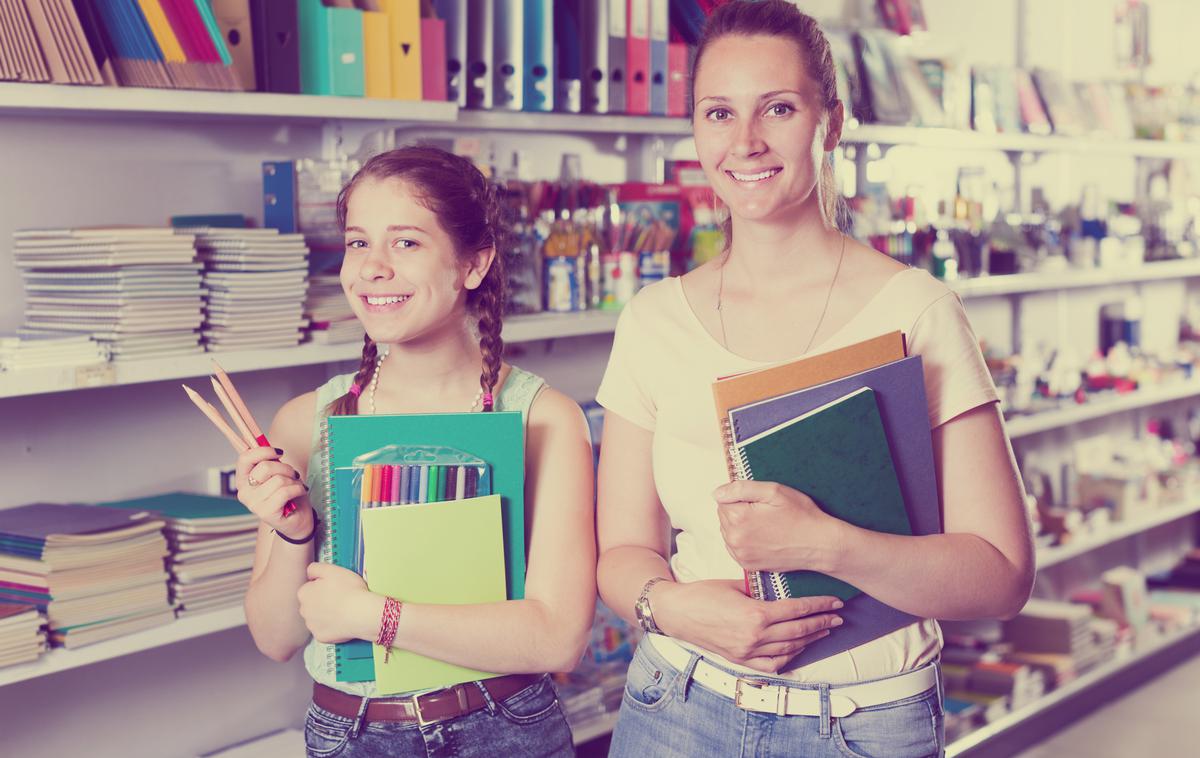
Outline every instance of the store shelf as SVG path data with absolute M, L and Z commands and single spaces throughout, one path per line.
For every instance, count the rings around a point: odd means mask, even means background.
M 604 714 L 601 718 L 592 721 L 577 729 L 573 729 L 573 741 L 576 746 L 581 745 L 593 739 L 611 734 L 615 727 L 618 715 L 615 711 Z
M 649 116 L 546 113 L 461 110 L 455 123 L 455 127 L 493 131 L 529 131 L 536 132 L 634 134 L 685 137 L 691 136 L 691 121 L 685 118 L 670 118 Z
M 1139 667 L 1169 649 L 1184 642 L 1196 640 L 1200 635 L 1200 628 L 1194 628 L 1164 637 L 1145 645 L 1128 656 L 1100 666 L 1075 680 L 1054 690 L 1035 702 L 964 736 L 947 746 L 946 755 L 950 758 L 971 755 L 976 750 L 984 747 L 988 742 L 1016 729 L 1089 689 L 1100 685 L 1106 680 Z
M 214 359 L 229 373 L 358 360 L 361 354 L 361 342 L 330 345 L 305 344 L 290 348 L 204 353 L 175 357 L 119 362 L 89 367 L 58 367 L 50 369 L 36 369 L 0 374 L 0 398 L 18 397 L 104 386 L 126 385 L 195 377 L 209 375 Z M 613 333 L 619 313 L 611 311 L 592 311 L 572 314 L 539 314 L 509 317 L 504 324 L 503 339 L 512 343 Z
M 985 276 L 946 283 L 964 299 L 979 298 L 1083 288 L 1110 286 L 1143 282 L 1196 277 L 1200 277 L 1200 260 L 1178 260 L 1146 263 L 1135 267 L 1107 269 L 1053 271 L 994 276 Z
M 11 684 L 60 672 L 194 638 L 242 626 L 246 623 L 241 605 L 174 621 L 162 626 L 71 650 L 59 648 L 49 651 L 33 662 L 0 669 L 0 687 Z
M 129 87 L 99 87 L 17 83 L 0 83 L 0 114 L 40 116 L 44 115 L 89 117 L 104 114 L 154 116 L 179 116 L 255 120 L 267 122 L 303 121 L 454 122 L 458 112 L 457 103 L 430 101 L 413 101 L 249 92 L 220 92 Z
M 1200 158 L 1200 143 L 1147 140 L 1130 140 L 1098 137 L 1082 138 L 1020 134 L 987 134 L 963 130 L 922 127 L 906 127 L 869 124 L 845 130 L 841 141 L 848 144 L 874 144 L 890 146 L 918 146 L 949 150 L 993 150 L 1032 153 L 1084 153 L 1090 156 L 1099 155 L 1168 158 Z
M 1024 416 L 1016 416 L 1006 421 L 1005 425 L 1009 438 L 1014 440 L 1040 433 L 1127 411 L 1139 409 L 1178 400 L 1200 396 L 1200 380 L 1185 380 L 1137 390 L 1128 393 L 1094 398 L 1083 404 L 1073 404 L 1057 410 L 1041 412 Z
M 1194 502 L 1154 509 L 1142 516 L 1110 525 L 1101 532 L 1081 538 L 1065 545 L 1038 549 L 1036 563 L 1038 569 L 1042 570 L 1126 538 L 1187 517 L 1200 512 L 1200 500 Z

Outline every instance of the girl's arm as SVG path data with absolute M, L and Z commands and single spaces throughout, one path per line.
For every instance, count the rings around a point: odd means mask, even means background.
M 717 491 L 725 539 L 733 555 L 744 567 L 775 570 L 812 569 L 843 579 L 886 604 L 920 617 L 947 619 L 1008 618 L 1018 613 L 1030 595 L 1035 571 L 1034 551 L 1019 472 L 996 403 L 988 403 L 958 416 L 933 430 L 933 444 L 945 534 L 913 537 L 870 532 L 825 515 L 807 497 L 795 491 L 767 483 L 737 482 Z
M 393 646 L 462 666 L 499 673 L 523 673 L 572 670 L 585 648 L 594 616 L 595 588 L 594 483 L 592 450 L 586 421 L 577 404 L 562 393 L 547 388 L 539 395 L 530 411 L 526 449 L 526 519 L 531 529 L 525 600 L 459 606 L 404 603 Z M 384 597 L 367 591 L 360 577 L 332 566 L 314 566 L 315 580 L 300 590 L 301 609 L 316 638 L 329 643 L 352 638 L 375 640 L 379 632 Z
M 292 545 L 271 532 L 277 528 L 292 539 L 301 539 L 312 533 L 315 516 L 306 496 L 305 480 L 315 413 L 315 393 L 308 393 L 290 401 L 280 408 L 267 435 L 283 452 L 282 456 L 270 448 L 255 448 L 239 456 L 237 470 L 239 499 L 262 519 L 259 526 L 253 567 L 244 605 L 248 625 L 259 651 L 274 660 L 286 661 L 307 643 L 310 634 L 299 612 L 297 591 L 306 581 L 306 568 L 313 559 L 316 539 L 303 545 Z M 279 512 L 289 499 L 296 501 L 299 509 L 284 520 Z M 252 487 L 247 480 L 251 471 L 260 484 Z

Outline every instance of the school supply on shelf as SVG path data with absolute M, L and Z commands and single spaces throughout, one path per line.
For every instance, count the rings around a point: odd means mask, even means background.
M 206 350 L 212 351 L 291 347 L 300 342 L 306 322 L 303 306 L 307 285 L 309 251 L 302 234 L 282 234 L 274 229 L 241 229 L 198 227 L 179 230 L 194 235 L 199 256 L 205 267 L 203 277 L 206 290 L 205 320 L 201 331 Z
M 415 603 L 464 604 L 496 602 L 506 600 L 504 547 L 501 538 L 501 496 L 491 496 L 420 505 L 385 506 L 363 510 L 361 515 L 365 549 L 365 575 L 370 591 Z M 446 686 L 494 676 L 400 649 L 388 650 L 372 645 L 377 692 L 384 695 Z
M 214 360 L 213 365 L 216 378 L 210 377 L 213 388 L 225 409 L 238 428 L 238 432 L 234 432 L 215 409 L 194 391 L 185 385 L 183 387 L 189 398 L 226 438 L 236 452 L 240 453 L 253 447 L 272 447 L 227 375 Z M 287 502 L 282 510 L 282 516 L 287 517 L 296 510 L 295 503 Z
M 305 316 L 309 321 L 308 337 L 311 341 L 323 344 L 362 342 L 365 332 L 362 323 L 357 319 L 342 287 L 339 275 L 335 273 L 322 273 L 310 275 L 304 309 Z
M 0 601 L 33 604 L 46 614 L 53 644 L 71 648 L 170 622 L 174 617 L 169 604 L 163 559 L 169 553 L 162 529 L 165 523 L 146 512 L 81 505 L 35 504 L 0 511 Z
M 24 230 L 14 232 L 14 258 L 26 288 L 26 310 L 21 335 L 68 332 L 92 335 L 116 360 L 189 354 L 202 351 L 197 331 L 202 321 L 202 284 L 193 238 L 166 228 L 136 227 L 97 227 Z
M 106 362 L 109 358 L 107 350 L 89 336 L 66 332 L 59 333 L 51 332 L 23 335 L 11 332 L 0 332 L 0 372 L 37 368 L 64 366 L 81 366 Z
M 320 560 L 354 570 L 357 564 L 361 504 L 363 500 L 363 466 L 368 466 L 367 481 L 368 504 L 383 502 L 384 476 L 388 476 L 387 496 L 389 503 L 393 495 L 405 502 L 400 490 L 408 485 L 408 503 L 420 503 L 446 499 L 447 492 L 497 495 L 501 497 L 502 544 L 506 582 L 505 598 L 524 598 L 525 560 L 524 489 L 524 429 L 520 412 L 329 416 L 322 434 L 322 476 L 328 483 L 329 500 Z M 369 681 L 375 679 L 374 656 L 369 641 L 355 640 L 330 646 L 330 667 L 335 670 L 339 681 Z M 445 469 L 437 466 L 439 448 L 456 452 L 463 478 L 460 490 L 458 470 L 451 482 Z M 410 476 L 406 484 L 403 475 L 406 465 Z M 423 456 L 426 460 L 417 462 L 410 455 Z M 476 470 L 474 482 L 469 470 Z
M 0 667 L 35 661 L 46 650 L 47 644 L 46 635 L 43 627 L 46 620 L 35 604 L 0 602 Z
M 169 583 L 171 603 L 178 618 L 214 609 L 239 605 L 242 601 L 249 583 L 259 520 L 235 499 L 179 492 L 155 496 L 104 503 L 104 507 L 154 513 L 165 521 L 164 531 L 171 551 L 166 565 L 171 576 Z

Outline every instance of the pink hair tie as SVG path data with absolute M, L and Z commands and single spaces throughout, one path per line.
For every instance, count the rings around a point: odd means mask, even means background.
M 494 399 L 492 393 L 489 392 L 484 394 L 483 399 L 483 408 L 492 408 L 494 405 Z
M 360 396 L 362 390 L 361 386 L 357 383 L 353 383 L 349 389 L 349 393 L 356 397 Z

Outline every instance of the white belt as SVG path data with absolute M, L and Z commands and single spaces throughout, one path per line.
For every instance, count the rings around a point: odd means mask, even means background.
M 745 676 L 736 676 L 700 659 L 693 670 L 692 679 L 707 689 L 733 700 L 738 707 L 746 710 L 781 715 L 821 716 L 820 690 L 771 684 Z M 901 700 L 921 694 L 935 687 L 937 683 L 937 667 L 931 664 L 916 670 L 878 681 L 860 684 L 830 685 L 830 717 L 843 718 L 858 709 Z M 685 670 L 691 659 L 691 653 L 673 642 L 654 645 L 654 650 L 679 670 Z

